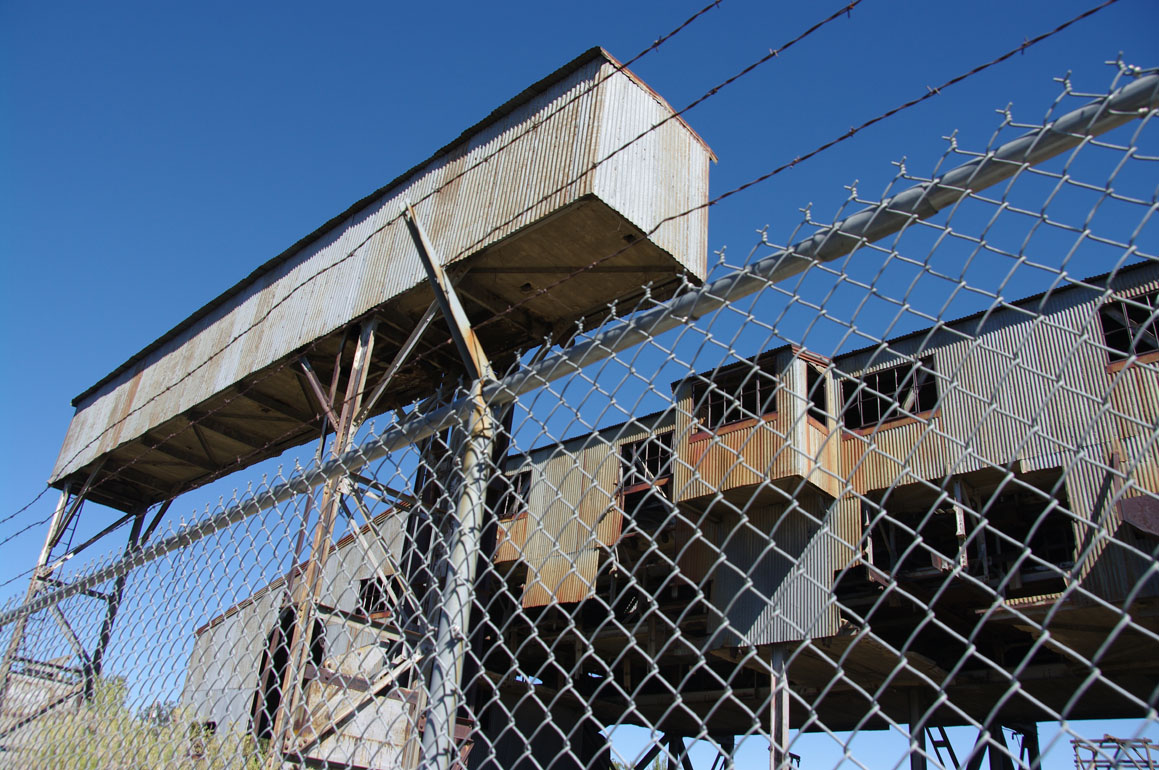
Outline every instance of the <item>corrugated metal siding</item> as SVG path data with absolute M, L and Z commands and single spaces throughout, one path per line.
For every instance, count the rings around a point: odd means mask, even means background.
M 216 721 L 219 730 L 227 731 L 231 729 L 241 734 L 248 732 L 253 695 L 258 684 L 259 668 L 266 641 L 276 622 L 277 609 L 283 597 L 281 591 L 266 594 L 197 636 L 189 662 L 181 703 L 188 719 L 198 722 Z
M 593 189 L 599 196 L 646 233 L 667 217 L 694 208 L 707 199 L 710 156 L 695 137 L 675 119 L 671 119 L 641 139 L 615 154 L 597 170 Z M 599 141 L 599 158 L 606 158 L 646 130 L 671 117 L 671 109 L 646 92 L 642 86 L 622 73 L 612 74 L 614 66 L 605 63 L 602 75 L 611 75 L 605 86 L 608 100 L 623 108 L 604 112 Z M 651 239 L 672 255 L 687 255 L 691 261 L 684 263 L 699 275 L 704 273 L 707 256 L 707 209 L 701 209 L 686 216 L 662 224 Z
M 832 577 L 835 567 L 835 540 L 829 524 L 831 504 L 818 492 L 799 495 L 792 503 L 752 504 L 741 515 L 729 510 L 717 525 L 717 535 L 725 539 L 720 545 L 727 562 L 713 570 L 714 585 L 710 599 L 727 623 L 727 633 L 721 640 L 724 646 L 768 644 L 836 634 L 839 619 L 832 598 Z
M 977 320 L 969 320 L 926 337 L 921 335 L 890 343 L 888 356 L 865 351 L 839 358 L 839 367 L 853 377 L 892 365 L 906 357 L 932 356 L 942 398 L 937 415 L 928 425 L 917 423 L 879 430 L 875 435 L 843 441 L 843 461 L 857 491 L 863 492 L 923 478 L 930 480 L 987 468 L 1025 473 L 1052 468 L 1065 469 L 1067 495 L 1075 517 L 1079 553 L 1087 553 L 1078 571 L 1084 589 L 1108 601 L 1122 600 L 1150 573 L 1150 559 L 1139 556 L 1152 550 L 1122 518 L 1111 501 L 1120 489 L 1123 496 L 1152 493 L 1159 487 L 1159 452 L 1149 440 L 1159 413 L 1159 379 L 1152 364 L 1110 372 L 1098 315 L 1100 291 L 1081 288 L 1054 294 L 1028 308 L 996 310 L 979 332 Z M 1129 294 L 1159 289 L 1159 266 L 1147 265 L 1116 277 L 1112 289 Z M 1130 474 L 1128 487 L 1107 470 L 1116 451 L 1122 469 Z M 1152 575 L 1142 589 L 1148 596 L 1159 590 L 1159 582 Z
M 604 145 L 621 141 L 602 133 L 636 136 L 665 112 L 655 98 L 621 72 L 582 96 L 578 95 L 612 66 L 598 57 L 484 129 L 451 154 L 436 157 L 399 188 L 388 190 L 375 202 L 308 245 L 149 356 L 134 378 L 125 373 L 79 404 L 53 472 L 54 481 L 86 465 L 91 460 L 277 360 L 424 280 L 423 271 L 405 224 L 397 219 L 404 200 L 411 199 L 443 261 L 452 262 L 500 239 L 595 190 L 645 230 L 672 213 L 703 201 L 708 151 L 680 121 L 672 121 L 615 162 L 617 168 L 596 179 L 588 170 Z M 658 243 L 697 275 L 703 275 L 705 252 L 703 220 L 663 229 Z M 502 145 L 504 149 L 485 163 L 465 171 Z M 671 158 L 663 154 L 668 144 L 684 154 Z M 637 187 L 643 178 L 657 184 L 656 188 Z M 223 345 L 241 334 L 238 343 L 222 352 Z M 650 171 L 637 166 L 641 162 L 658 167 Z
M 533 469 L 527 516 L 511 523 L 509 536 L 501 539 L 496 561 L 522 559 L 529 567 L 522 604 L 529 607 L 550 603 L 551 592 L 556 586 L 563 592 L 555 596 L 558 601 L 579 601 L 589 596 L 594 587 L 602 547 L 614 544 L 620 536 L 623 519 L 616 497 L 621 480 L 619 446 L 671 427 L 673 417 L 669 412 L 618 426 L 556 446 L 535 450 L 524 467 Z

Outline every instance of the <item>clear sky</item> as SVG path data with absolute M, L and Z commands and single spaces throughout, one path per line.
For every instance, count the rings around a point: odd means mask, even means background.
M 626 60 L 699 9 L 705 0 L 687 2 L 331 3 L 34 3 L 8 0 L 0 4 L 0 350 L 7 439 L 0 451 L 0 519 L 35 496 L 48 477 L 72 412 L 69 400 L 181 319 L 335 214 L 429 155 L 502 102 L 594 44 Z M 1094 6 L 1093 0 L 952 3 L 864 0 L 853 11 L 690 111 L 685 117 L 720 157 L 710 174 L 713 193 L 726 191 Z M 927 171 L 945 147 L 942 137 L 958 129 L 964 141 L 983 147 L 1006 104 L 1036 121 L 1059 90 L 1051 78 L 1073 71 L 1077 85 L 1103 90 L 1112 72 L 1102 63 L 1119 55 L 1142 66 L 1159 65 L 1159 2 L 1123 0 L 1036 47 L 711 210 L 709 246 L 748 254 L 757 228 L 769 224 L 787 234 L 805 204 L 831 216 L 853 181 L 878 190 L 894 176 L 896 159 Z M 840 2 L 723 2 L 632 68 L 678 109 L 841 6 Z M 31 566 L 44 535 L 40 527 L 0 547 L 0 581 Z M 51 511 L 52 493 L 0 529 L 0 538 Z M 110 521 L 113 514 L 93 506 L 91 527 Z M 0 599 L 25 587 L 19 582 L 0 590 Z

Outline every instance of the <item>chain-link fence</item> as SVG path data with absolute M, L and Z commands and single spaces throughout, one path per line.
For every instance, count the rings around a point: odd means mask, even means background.
M 924 177 L 903 166 L 879 199 L 853 188 L 846 209 L 826 224 L 807 214 L 787 248 L 761 237 L 743 266 L 722 260 L 705 286 L 687 286 L 671 300 L 613 308 L 612 318 L 551 353 L 528 353 L 513 370 L 399 412 L 394 420 L 334 444 L 329 461 L 258 484 L 189 525 L 150 539 L 138 523 L 131 546 L 4 610 L 3 766 L 99 768 L 322 767 L 602 768 L 691 767 L 1037 767 L 1046 754 L 1070 756 L 1075 720 L 1114 718 L 1125 742 L 1155 734 L 1159 696 L 1159 239 L 1155 225 L 1159 75 L 1122 66 L 1106 94 L 1062 92 L 1043 121 L 1022 125 L 1007 111 L 989 146 L 973 151 L 951 142 L 939 166 Z M 1117 766 L 1123 742 L 1085 742 L 1089 767 Z

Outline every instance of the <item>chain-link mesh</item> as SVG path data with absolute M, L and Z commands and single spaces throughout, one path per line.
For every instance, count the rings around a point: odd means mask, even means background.
M 939 166 L 923 178 L 903 165 L 880 198 L 852 187 L 846 208 L 826 223 L 809 211 L 783 248 L 766 229 L 742 266 L 722 258 L 709 283 L 662 303 L 645 300 L 545 357 L 530 355 L 496 381 L 406 410 L 324 464 L 262 483 L 193 522 L 52 583 L 0 615 L 10 670 L 3 685 L 2 766 L 63 768 L 360 767 L 564 768 L 727 767 L 1037 767 L 1046 755 L 1080 767 L 1110 767 L 1150 750 L 1159 698 L 1159 374 L 1159 242 L 1155 231 L 1158 75 L 1123 66 L 1107 94 L 1062 93 L 1042 123 L 1021 124 L 1007 110 L 988 147 L 970 151 L 951 140 Z M 1116 719 L 1117 740 L 1081 736 L 1075 720 Z

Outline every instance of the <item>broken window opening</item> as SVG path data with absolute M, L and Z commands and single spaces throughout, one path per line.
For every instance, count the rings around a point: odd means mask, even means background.
M 846 428 L 853 430 L 874 427 L 890 421 L 929 412 L 935 408 L 938 396 L 932 358 L 928 357 L 917 361 L 908 362 L 883 370 L 863 375 L 858 380 L 846 380 L 843 384 L 843 418 Z
M 527 469 L 512 474 L 504 475 L 502 478 L 506 485 L 496 507 L 497 516 L 499 520 L 510 520 L 527 511 L 531 484 L 531 470 Z
M 829 420 L 827 379 L 825 376 L 824 371 L 810 364 L 806 364 L 806 380 L 807 396 L 809 404 L 807 415 L 824 425 Z
M 672 476 L 673 431 L 666 432 L 650 435 L 640 440 L 622 445 L 620 451 L 622 483 L 623 488 L 628 489 L 641 485 L 658 485 Z
M 740 421 L 759 418 L 777 413 L 776 395 L 780 385 L 778 378 L 758 367 L 753 366 L 706 383 L 696 385 L 694 396 L 698 405 L 697 416 L 702 428 L 710 431 Z
M 1159 291 L 1132 297 L 1111 299 L 1100 307 L 1099 314 L 1105 344 L 1108 349 L 1108 359 L 1112 362 L 1159 351 Z
M 385 577 L 389 582 L 389 592 L 382 578 L 376 577 L 361 579 L 359 585 L 357 613 L 368 619 L 394 615 L 398 610 L 391 599 L 391 591 L 395 597 L 401 598 L 406 596 L 406 590 L 405 583 L 396 575 L 392 574 Z

